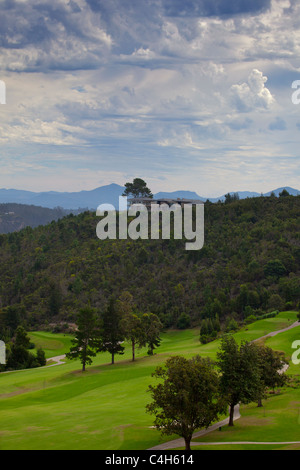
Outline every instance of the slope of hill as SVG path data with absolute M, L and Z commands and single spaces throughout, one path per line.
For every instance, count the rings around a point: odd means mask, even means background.
M 70 215 L 46 226 L 33 229 L 28 227 L 20 232 L 0 236 L 0 295 L 2 310 L 0 322 L 10 329 L 20 319 L 30 328 L 50 322 L 73 321 L 79 309 L 89 303 L 101 311 L 106 305 L 110 295 L 119 296 L 124 290 L 132 293 L 138 310 L 145 312 L 150 311 L 159 315 L 165 326 L 176 326 L 183 313 L 189 324 L 198 324 L 201 319 L 219 317 L 223 322 L 229 317 L 241 318 L 253 314 L 258 316 L 271 311 L 291 307 L 297 308 L 300 300 L 300 246 L 299 242 L 300 224 L 300 197 L 268 198 L 261 197 L 236 201 L 228 204 L 205 204 L 205 245 L 200 251 L 185 252 L 185 240 L 112 240 L 100 241 L 96 235 L 96 226 L 100 219 L 91 212 L 86 212 L 76 216 Z
M 4 204 L 0 204 L 0 234 L 5 234 L 18 231 L 28 226 L 35 228 L 40 225 L 45 225 L 49 223 L 53 220 L 57 221 L 57 220 L 66 216 L 68 212 L 60 208 L 52 209 L 30 205 L 31 206 L 15 203 L 8 203 Z

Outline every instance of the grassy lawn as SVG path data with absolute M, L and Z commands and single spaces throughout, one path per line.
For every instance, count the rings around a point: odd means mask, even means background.
M 42 348 L 45 352 L 46 357 L 47 359 L 51 357 L 62 355 L 69 351 L 71 343 L 72 336 L 60 333 L 56 334 L 51 334 L 47 332 L 33 332 L 29 334 L 31 342 L 35 344 L 35 353 L 38 348 Z
M 300 365 L 295 365 L 290 362 L 290 366 L 287 373 L 291 379 L 291 383 L 287 384 L 278 394 L 270 394 L 267 399 L 263 401 L 263 408 L 258 408 L 256 404 L 251 404 L 241 407 L 241 413 L 242 417 L 236 421 L 233 428 L 225 427 L 221 431 L 215 431 L 205 436 L 194 440 L 202 443 L 209 442 L 236 442 L 240 441 L 261 442 L 291 442 L 300 441 Z M 280 333 L 275 336 L 264 339 L 264 344 L 276 350 L 284 352 L 289 362 L 294 351 L 291 346 L 294 341 L 300 339 L 300 323 L 299 327 Z M 300 444 L 275 445 L 265 446 L 259 444 L 254 447 L 261 450 L 267 447 L 269 450 L 276 449 L 295 449 L 300 450 Z M 203 450 L 206 449 L 230 450 L 238 448 L 241 450 L 253 447 L 249 445 L 232 446 L 228 444 L 225 446 L 216 446 L 198 447 Z M 264 320 L 251 325 L 249 329 L 250 334 L 258 328 L 261 332 L 261 327 L 265 328 Z M 297 319 L 289 311 L 279 316 L 276 323 L 280 323 L 280 319 L 284 316 L 293 323 Z M 245 337 L 241 330 L 234 337 L 244 339 Z M 266 329 L 263 334 L 267 334 L 270 330 Z
M 179 331 L 169 331 L 163 334 L 161 346 L 153 357 L 146 356 L 146 350 L 137 351 L 137 360 L 131 363 L 130 347 L 126 347 L 125 356 L 117 356 L 115 366 L 110 365 L 110 355 L 100 353 L 85 373 L 81 373 L 81 364 L 77 361 L 69 361 L 59 366 L 0 374 L 0 449 L 27 449 L 92 449 L 114 450 L 121 449 L 146 449 L 162 442 L 159 432 L 151 428 L 154 417 L 145 413 L 145 406 L 150 400 L 150 396 L 147 392 L 148 385 L 155 380 L 150 376 L 156 366 L 164 362 L 170 355 L 181 354 L 188 357 L 197 354 L 215 358 L 219 345 L 219 340 L 204 346 L 199 344 L 199 329 Z M 265 407 L 259 410 L 254 403 L 241 409 L 242 418 L 237 421 L 233 430 L 226 428 L 201 438 L 201 442 L 238 441 L 267 441 L 300 440 L 300 425 L 299 416 L 300 398 L 299 389 L 286 387 L 283 392 L 270 398 L 264 403 Z M 296 320 L 296 313 L 284 312 L 275 318 L 256 322 L 236 334 L 237 339 L 254 339 L 289 325 Z M 31 334 L 32 342 L 46 349 L 47 357 L 61 355 L 69 350 L 70 336 L 37 332 Z M 291 338 L 300 338 L 300 327 L 267 340 L 266 344 L 291 354 Z M 198 449 L 215 449 L 222 450 L 221 446 L 205 446 Z M 293 366 L 289 373 L 297 375 L 299 366 Z M 230 444 L 223 447 L 229 450 Z M 172 436 L 164 439 L 169 441 Z
M 221 431 L 215 431 L 195 440 L 195 442 L 207 443 L 208 442 L 272 442 L 300 442 L 300 399 L 299 388 L 297 389 L 292 386 L 286 386 L 279 394 L 271 395 L 263 403 L 263 408 L 258 408 L 256 404 L 252 403 L 246 406 L 241 406 L 241 418 L 236 421 L 232 429 L 225 425 Z M 300 444 L 288 444 L 283 446 L 280 444 L 273 444 L 270 448 L 291 447 L 300 449 Z M 262 447 L 262 443 L 255 446 L 260 450 Z M 231 446 L 227 445 L 228 451 Z

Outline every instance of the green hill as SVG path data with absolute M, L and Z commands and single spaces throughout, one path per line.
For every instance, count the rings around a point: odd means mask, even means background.
M 182 313 L 188 317 L 191 326 L 198 325 L 201 319 L 219 317 L 222 323 L 229 315 L 241 320 L 252 314 L 259 316 L 274 310 L 298 308 L 300 297 L 300 197 L 260 197 L 234 201 L 229 203 L 205 204 L 205 245 L 200 251 L 184 251 L 184 240 L 112 240 L 100 241 L 96 235 L 96 226 L 100 219 L 94 213 L 86 212 L 76 216 L 70 215 L 50 224 L 33 229 L 28 227 L 19 232 L 0 236 L 0 330 L 13 329 L 20 321 L 29 329 L 36 329 L 51 324 L 74 322 L 78 309 L 89 303 L 100 311 L 104 308 L 111 294 L 118 296 L 125 290 L 131 293 L 138 309 L 143 312 L 150 311 L 159 315 L 165 327 L 176 326 Z
M 33 205 L 29 205 L 13 203 L 0 204 L 0 234 L 7 234 L 12 232 L 19 231 L 28 226 L 34 228 L 40 225 L 47 225 L 53 220 L 57 221 L 59 219 L 64 217 L 69 213 L 61 208 L 50 209 Z

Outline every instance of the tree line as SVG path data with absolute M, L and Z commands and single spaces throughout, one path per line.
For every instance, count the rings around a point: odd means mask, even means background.
M 6 371 L 26 369 L 40 367 L 46 365 L 46 359 L 44 350 L 41 348 L 37 349 L 36 355 L 31 352 L 31 351 L 35 346 L 31 341 L 26 331 L 23 326 L 19 325 L 16 329 L 15 333 L 11 340 L 5 344 L 6 354 L 6 360 L 5 364 L 0 364 L 0 372 Z
M 229 426 L 234 426 L 234 410 L 237 405 L 256 401 L 260 408 L 262 404 L 262 399 L 267 397 L 267 390 L 282 386 L 287 382 L 287 377 L 284 372 L 284 367 L 287 362 L 282 355 L 268 347 L 244 341 L 239 345 L 231 334 L 227 334 L 222 337 L 216 361 L 196 356 L 190 359 L 180 356 L 174 356 L 168 359 L 164 365 L 157 367 L 152 376 L 159 380 L 158 385 L 150 385 L 148 389 L 151 395 L 152 401 L 146 407 L 147 412 L 155 415 L 154 425 L 162 434 L 169 435 L 176 434 L 185 439 L 186 450 L 190 450 L 190 443 L 195 430 L 208 427 L 229 411 Z
M 134 304 L 132 295 L 125 290 L 117 300 L 114 296 L 110 298 L 106 309 L 99 315 L 96 309 L 90 306 L 80 309 L 77 320 L 77 327 L 70 351 L 65 356 L 70 359 L 79 359 L 82 365 L 82 371 L 86 371 L 86 365 L 91 363 L 98 352 L 108 352 L 111 356 L 111 364 L 114 364 L 116 355 L 123 355 L 125 349 L 124 342 L 127 341 L 131 344 L 132 361 L 135 361 L 136 348 L 148 347 L 148 355 L 153 355 L 154 351 L 160 344 L 160 332 L 163 326 L 158 317 L 152 313 L 140 313 L 136 308 Z

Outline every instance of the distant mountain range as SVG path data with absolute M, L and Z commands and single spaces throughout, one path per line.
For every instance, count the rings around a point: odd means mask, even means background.
M 114 183 L 112 184 L 100 187 L 90 191 L 70 192 L 34 192 L 22 190 L 8 189 L 0 189 L 0 203 L 14 203 L 38 206 L 53 209 L 59 207 L 66 210 L 73 210 L 84 209 L 95 210 L 101 204 L 111 204 L 118 209 L 119 197 L 124 192 L 124 187 Z M 161 192 L 154 194 L 154 198 L 175 198 L 198 199 L 204 201 L 209 200 L 212 202 L 225 201 L 225 194 L 216 198 L 201 197 L 197 193 L 189 191 L 176 191 L 174 192 Z M 291 194 L 295 196 L 300 195 L 300 191 L 289 187 L 282 187 L 264 194 L 262 196 L 269 196 L 273 192 L 277 197 L 284 188 Z M 262 195 L 256 192 L 240 191 L 229 193 L 238 195 L 241 200 L 249 197 L 258 197 Z
M 95 209 L 102 203 L 112 204 L 117 207 L 119 201 L 119 197 L 124 190 L 124 187 L 116 184 L 111 184 L 109 185 L 100 187 L 90 191 L 70 192 L 57 192 L 53 191 L 47 192 L 40 192 L 38 193 L 24 190 L 6 189 L 0 189 L 0 203 L 15 203 L 40 206 L 53 209 L 54 208 L 60 207 L 67 210 L 75 210 L 80 208 L 85 209 Z

